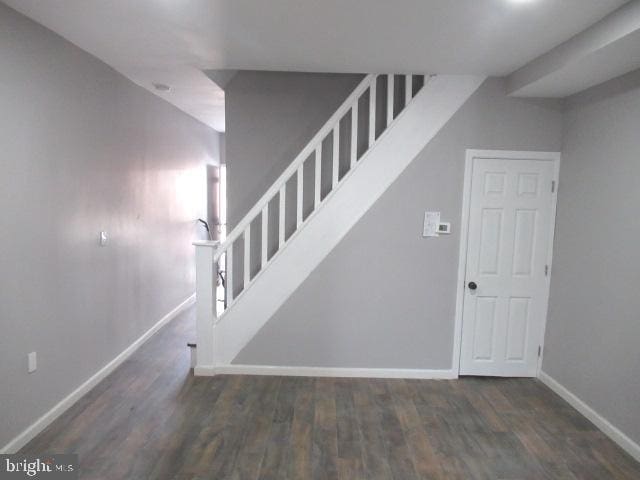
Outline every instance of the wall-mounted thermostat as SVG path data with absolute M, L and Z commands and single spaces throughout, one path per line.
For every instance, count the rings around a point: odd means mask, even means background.
M 450 234 L 451 232 L 451 223 L 449 222 L 442 222 L 438 224 L 438 228 L 437 230 L 438 234 Z
M 451 233 L 451 222 L 440 222 L 440 212 L 427 211 L 424 216 L 423 233 L 423 237 L 437 237 L 442 234 L 446 235 Z

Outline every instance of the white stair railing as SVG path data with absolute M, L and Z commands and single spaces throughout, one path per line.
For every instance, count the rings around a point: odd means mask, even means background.
M 196 246 L 210 251 L 197 254 L 196 261 L 197 275 L 198 315 L 205 315 L 213 309 L 213 319 L 220 319 L 240 299 L 242 295 L 304 226 L 356 168 L 380 137 L 393 123 L 427 81 L 427 77 L 411 75 L 386 75 L 386 91 L 381 92 L 377 87 L 380 75 L 368 74 L 266 192 L 229 234 L 220 245 L 209 242 L 195 242 Z M 340 130 L 341 120 L 350 113 L 351 117 L 349 132 L 350 136 L 350 148 L 348 154 L 348 170 L 340 177 Z M 330 135 L 332 140 L 330 191 L 322 198 L 322 173 L 323 143 Z M 286 237 L 287 183 L 296 175 L 295 216 L 295 230 Z M 314 161 L 314 191 L 312 209 L 305 218 L 303 209 L 305 189 L 312 187 L 305 185 L 304 166 L 307 161 Z M 214 299 L 215 280 L 218 268 L 225 270 L 226 300 L 216 307 Z M 260 216 L 260 259 L 252 261 L 251 238 L 253 234 L 251 226 L 255 224 Z M 377 105 L 380 94 L 386 95 L 383 103 L 386 107 L 386 120 L 381 128 L 376 128 Z M 242 252 L 242 284 L 234 279 L 234 265 L 237 260 L 234 255 Z M 365 125 L 367 130 L 366 147 L 358 156 L 358 135 L 360 127 Z M 277 248 L 269 258 L 269 232 L 278 227 Z M 360 98 L 368 93 L 368 120 L 359 114 Z M 278 225 L 270 225 L 270 211 L 278 195 Z M 395 92 L 394 83 L 399 78 L 404 80 L 404 98 L 398 98 Z M 245 242 L 243 248 L 234 250 L 234 244 L 239 241 Z M 199 319 L 199 325 L 205 319 Z M 209 325 L 201 327 L 206 330 Z M 211 296 L 205 299 L 200 296 Z

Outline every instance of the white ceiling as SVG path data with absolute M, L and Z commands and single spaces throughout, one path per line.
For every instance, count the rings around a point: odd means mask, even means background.
M 224 92 L 202 71 L 247 69 L 346 72 L 470 73 L 503 76 L 512 72 L 591 25 L 623 4 L 623 0 L 267 0 L 3 0 L 10 6 L 39 22 L 106 62 L 138 84 L 150 90 L 217 130 L 224 131 Z M 169 93 L 156 92 L 152 86 L 154 82 L 173 86 Z

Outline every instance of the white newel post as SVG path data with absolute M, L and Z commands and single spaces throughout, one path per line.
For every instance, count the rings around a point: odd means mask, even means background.
M 217 269 L 216 252 L 219 242 L 194 242 L 196 250 L 196 346 L 197 363 L 194 371 L 195 375 L 212 374 L 214 365 L 214 329 L 216 314 L 216 295 Z

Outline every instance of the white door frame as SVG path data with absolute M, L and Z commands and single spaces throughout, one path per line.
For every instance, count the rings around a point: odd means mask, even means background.
M 555 228 L 558 184 L 561 156 L 561 152 L 518 151 L 466 149 L 462 209 L 460 229 L 460 240 L 454 330 L 454 337 L 452 371 L 459 375 L 460 369 L 461 347 L 466 268 L 467 264 L 467 252 L 468 234 L 471 200 L 472 170 L 473 160 L 477 158 L 487 158 L 511 160 L 545 160 L 554 162 L 555 193 L 552 197 L 552 208 L 551 215 L 552 223 L 550 230 L 547 264 L 550 270 L 547 279 L 547 288 L 544 303 L 545 317 L 543 321 L 543 332 L 541 342 L 541 353 L 538 359 L 537 375 L 540 371 L 544 349 L 544 339 L 548 314 L 549 289 L 551 276 L 552 266 L 553 247 Z

